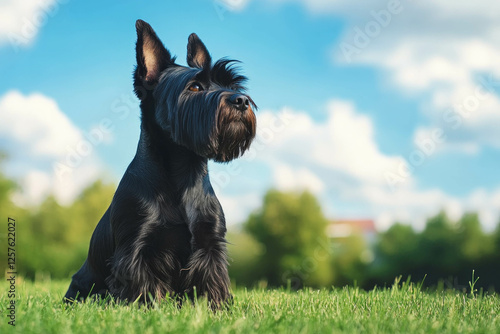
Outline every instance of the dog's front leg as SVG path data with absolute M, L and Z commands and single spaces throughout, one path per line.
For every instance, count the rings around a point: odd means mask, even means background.
M 208 206 L 213 206 L 209 214 L 199 211 L 194 214 L 191 211 L 190 231 L 192 236 L 191 245 L 193 252 L 185 269 L 184 283 L 185 291 L 193 298 L 196 292 L 196 296 L 206 296 L 212 308 L 217 308 L 227 301 L 231 298 L 230 289 L 230 281 L 228 276 L 225 234 L 226 230 L 224 216 L 215 195 L 212 199 L 214 203 L 208 203 Z

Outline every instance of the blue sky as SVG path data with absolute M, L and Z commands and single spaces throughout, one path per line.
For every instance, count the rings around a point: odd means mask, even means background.
M 249 77 L 249 93 L 258 105 L 258 132 L 253 151 L 238 161 L 225 165 L 211 164 L 212 180 L 231 224 L 243 221 L 250 211 L 259 206 L 262 195 L 271 187 L 286 190 L 308 189 L 318 196 L 327 215 L 332 218 L 373 218 L 382 230 L 398 219 L 420 228 L 425 218 L 444 208 L 455 219 L 468 210 L 478 210 L 485 228 L 490 229 L 498 222 L 500 211 L 500 179 L 498 175 L 500 152 L 500 60 L 498 6 L 482 0 L 469 4 L 446 0 L 413 2 L 396 0 L 364 2 L 341 0 L 237 0 L 158 2 L 121 1 L 114 4 L 90 1 L 62 0 L 17 2 L 10 0 L 0 3 L 0 148 L 11 156 L 4 167 L 23 187 L 14 200 L 25 205 L 35 204 L 50 192 L 63 204 L 72 200 L 82 188 L 97 177 L 118 181 L 134 155 L 139 133 L 139 112 L 137 99 L 133 96 L 131 75 L 135 61 L 135 20 L 140 18 L 150 23 L 169 50 L 185 65 L 187 35 L 196 31 L 215 59 L 226 56 L 241 60 L 244 73 Z M 61 174 L 61 166 L 70 167 Z

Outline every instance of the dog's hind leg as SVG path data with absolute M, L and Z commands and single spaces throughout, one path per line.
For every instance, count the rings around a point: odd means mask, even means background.
M 79 271 L 73 275 L 71 283 L 64 297 L 64 301 L 69 303 L 74 301 L 83 300 L 92 295 L 97 294 L 104 296 L 106 292 L 106 287 L 104 283 L 104 280 L 94 273 L 86 260 Z
M 109 270 L 107 267 L 107 260 L 111 257 L 113 250 L 113 240 L 111 236 L 111 231 L 109 221 L 109 208 L 102 217 L 93 233 L 90 243 L 88 256 L 84 263 L 77 273 L 73 275 L 71 283 L 63 300 L 69 302 L 77 300 L 83 300 L 90 296 L 96 294 L 104 297 L 107 291 L 107 287 L 105 283 L 105 277 L 109 276 Z

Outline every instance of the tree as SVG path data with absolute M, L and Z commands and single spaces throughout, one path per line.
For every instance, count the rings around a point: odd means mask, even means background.
M 3 217 L 8 217 L 10 213 L 9 210 L 13 206 L 10 197 L 12 193 L 17 187 L 16 183 L 12 180 L 8 178 L 0 171 L 0 211 Z M 0 166 L 1 168 L 7 156 L 4 153 L 0 152 Z
M 9 217 L 15 219 L 19 217 L 22 212 L 22 210 L 17 209 L 13 204 L 10 199 L 11 194 L 15 190 L 17 186 L 15 182 L 7 177 L 0 170 L 0 219 L 2 219 L 2 229 L 0 232 L 0 249 L 7 251 L 8 246 L 7 245 L 8 238 L 7 231 L 7 220 Z M 7 257 L 3 255 L 0 259 L 0 268 L 7 268 Z M 5 153 L 0 152 L 0 168 L 6 158 Z
M 335 284 L 338 286 L 342 286 L 352 284 L 355 280 L 357 285 L 363 285 L 367 277 L 366 278 L 367 263 L 371 261 L 373 255 L 367 245 L 365 238 L 359 233 L 355 233 L 339 240 L 334 241 L 333 264 L 335 275 Z
M 326 231 L 328 222 L 323 215 L 319 204 L 313 195 L 308 192 L 298 193 L 284 193 L 273 190 L 269 190 L 265 196 L 262 208 L 257 212 L 251 214 L 245 225 L 246 231 L 254 237 L 264 248 L 264 253 L 259 257 L 257 271 L 261 277 L 266 279 L 271 286 L 285 285 L 289 281 L 294 288 L 298 288 L 304 285 L 315 286 L 324 286 L 331 283 L 332 277 L 331 259 Z
M 426 226 L 420 237 L 419 246 L 419 252 L 415 255 L 416 261 L 420 265 L 417 272 L 419 276 L 427 275 L 426 280 L 430 282 L 443 278 L 447 278 L 456 275 L 460 266 L 461 255 L 458 241 L 456 225 L 453 224 L 444 211 L 442 211 L 435 216 L 428 219 Z
M 69 209 L 71 215 L 68 222 L 70 229 L 67 239 L 73 243 L 77 243 L 84 242 L 87 248 L 92 234 L 97 224 L 111 203 L 116 187 L 114 183 L 106 183 L 101 180 L 96 180 L 96 181 L 84 189 Z
M 471 263 L 478 261 L 486 255 L 493 253 L 494 247 L 494 242 L 493 238 L 484 233 L 481 227 L 480 221 L 477 213 L 465 213 L 459 221 L 458 224 L 458 240 L 462 257 L 464 261 Z
M 245 232 L 234 229 L 229 229 L 227 236 L 228 244 L 229 270 L 229 274 L 231 278 L 231 283 L 237 285 L 252 286 L 261 278 L 258 270 L 255 270 L 260 267 L 259 258 L 263 253 L 264 247 L 249 234 Z
M 376 249 L 376 256 L 377 260 L 373 269 L 373 274 L 375 277 L 375 282 L 381 285 L 391 283 L 395 277 L 401 276 L 405 277 L 415 275 L 416 269 L 422 264 L 417 262 L 419 258 L 418 254 L 419 240 L 419 235 L 415 232 L 411 226 L 399 223 L 394 223 L 387 231 L 380 234 Z
M 460 272 L 457 274 L 459 282 L 468 282 L 471 278 L 471 273 L 474 269 L 476 277 L 480 277 L 477 286 L 488 288 L 495 286 L 499 289 L 500 285 L 499 279 L 500 271 L 498 252 L 495 252 L 495 234 L 487 234 L 482 230 L 480 221 L 477 213 L 465 213 L 458 223 L 458 239 L 461 258 Z

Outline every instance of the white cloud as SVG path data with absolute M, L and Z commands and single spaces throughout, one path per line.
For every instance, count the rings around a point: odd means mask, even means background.
M 39 29 L 45 25 L 48 19 L 57 13 L 59 0 L 4 0 L 0 2 L 0 44 L 10 43 L 15 49 L 19 46 L 28 46 L 34 39 L 38 33 Z
M 307 166 L 314 166 L 324 170 L 332 170 L 345 175 L 352 179 L 369 184 L 385 184 L 384 172 L 395 168 L 405 161 L 402 158 L 383 154 L 375 143 L 373 125 L 369 117 L 356 112 L 353 105 L 345 101 L 333 100 L 327 105 L 327 118 L 325 122 L 314 122 L 309 115 L 303 112 L 295 112 L 288 109 L 281 112 L 288 114 L 288 118 L 293 119 L 284 131 L 275 133 L 274 137 L 266 146 L 266 152 L 273 152 L 258 156 L 274 166 L 276 175 L 283 173 L 294 176 L 294 182 L 300 182 L 300 180 L 317 180 L 310 183 L 312 190 L 317 192 L 324 188 L 313 172 L 295 167 L 285 168 L 282 164 L 284 160 L 292 166 L 296 163 L 302 162 Z M 276 115 L 269 111 L 262 111 L 259 116 L 259 124 L 256 142 L 272 128 L 272 122 L 276 119 Z M 284 184 L 283 177 L 277 176 L 278 184 Z
M 303 167 L 295 168 L 292 166 L 280 163 L 278 163 L 272 167 L 275 184 L 278 189 L 289 191 L 300 191 L 306 189 L 316 194 L 321 193 L 325 187 L 323 181 L 316 175 L 308 169 Z
M 26 96 L 17 91 L 10 91 L 1 98 L 0 103 L 0 113 L 2 120 L 0 127 L 0 131 L 20 144 L 27 150 L 29 154 L 36 156 L 47 156 L 55 158 L 60 157 L 64 154 L 67 146 L 75 146 L 82 138 L 80 131 L 59 108 L 55 101 L 41 94 L 37 93 Z
M 220 202 L 224 212 L 227 225 L 233 225 L 237 223 L 241 223 L 245 221 L 248 217 L 249 213 L 254 210 L 262 204 L 262 200 L 261 195 L 255 192 L 245 193 L 239 195 L 235 195 L 229 196 L 222 193 L 217 193 L 218 200 Z
M 22 190 L 13 197 L 19 205 L 26 205 L 39 203 L 47 194 L 52 193 L 60 203 L 65 204 L 71 202 L 79 192 L 100 174 L 102 167 L 96 154 L 95 147 L 59 108 L 54 100 L 38 93 L 26 96 L 16 91 L 11 91 L 0 97 L 0 140 L 4 143 L 2 149 L 7 151 L 11 157 L 8 168 L 13 176 L 18 178 Z

